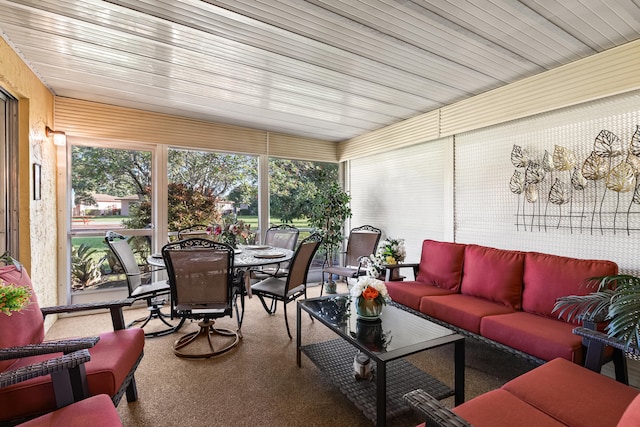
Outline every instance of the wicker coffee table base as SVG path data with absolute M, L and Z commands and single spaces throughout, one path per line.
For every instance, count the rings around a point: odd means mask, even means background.
M 332 383 L 338 387 L 370 420 L 376 422 L 376 381 L 356 380 L 353 370 L 353 362 L 357 349 L 341 339 L 333 340 L 302 346 L 301 350 L 320 370 L 327 374 Z M 403 395 L 420 387 L 439 400 L 454 395 L 453 390 L 444 384 L 413 365 L 404 359 L 399 359 L 387 363 L 387 388 L 386 392 L 387 398 L 386 415 L 387 421 L 410 411 L 411 407 L 403 399 Z

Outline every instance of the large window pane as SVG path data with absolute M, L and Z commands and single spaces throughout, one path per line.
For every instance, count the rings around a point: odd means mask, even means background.
M 168 149 L 168 228 L 171 238 L 178 230 L 198 224 L 209 225 L 239 221 L 249 224 L 254 231 L 258 232 L 258 159 L 254 156 L 181 149 Z
M 151 152 L 147 151 L 84 146 L 72 146 L 71 171 L 72 200 L 71 213 L 71 283 L 72 291 L 101 290 L 122 287 L 126 287 L 126 279 L 114 256 L 107 247 L 104 238 L 106 231 L 111 230 L 126 235 L 141 266 L 150 253 L 152 235 L 151 212 Z
M 330 182 L 338 182 L 338 164 L 273 158 L 269 158 L 270 224 L 275 225 L 286 223 L 293 225 L 300 229 L 299 241 L 307 237 L 313 230 L 309 227 L 308 218 L 310 203 L 320 187 Z M 311 269 L 321 268 L 325 258 L 325 252 L 322 248 L 316 253 Z

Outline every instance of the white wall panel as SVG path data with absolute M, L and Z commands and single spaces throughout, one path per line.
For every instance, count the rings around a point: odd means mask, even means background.
M 350 161 L 347 174 L 352 200 L 352 212 L 351 227 L 369 224 L 383 229 L 382 237 L 405 238 L 407 253 L 407 262 L 419 262 L 422 240 L 427 239 L 444 240 L 446 235 L 445 217 L 450 201 L 447 196 L 447 175 L 445 166 L 451 163 L 448 146 L 452 143 L 451 137 L 392 151 L 388 153 L 371 155 Z M 408 270 L 402 274 L 411 274 Z
M 640 271 L 638 256 L 640 252 L 640 205 L 632 204 L 629 225 L 630 230 L 627 234 L 627 212 L 633 192 L 619 194 L 608 189 L 604 194 L 604 181 L 588 181 L 585 190 L 573 192 L 572 201 L 560 206 L 546 203 L 553 179 L 558 178 L 569 186 L 570 172 L 551 172 L 539 186 L 539 203 L 526 205 L 524 222 L 521 216 L 516 224 L 519 198 L 522 213 L 523 198 L 511 192 L 509 186 L 510 178 L 516 169 L 511 162 L 512 145 L 518 145 L 527 150 L 532 158 L 541 159 L 545 150 L 553 154 L 555 144 L 575 152 L 576 163 L 579 168 L 593 148 L 596 136 L 603 129 L 611 131 L 620 138 L 622 146 L 626 149 L 640 120 L 640 91 L 510 122 L 456 136 L 455 155 L 455 239 L 459 242 L 480 244 L 502 248 L 538 251 L 582 258 L 600 258 L 611 259 L 619 264 L 621 271 L 636 274 Z M 531 228 L 531 210 L 536 214 Z M 621 157 L 613 160 L 614 164 L 620 162 Z M 599 220 L 602 209 L 602 226 Z M 594 216 L 593 230 L 590 222 Z

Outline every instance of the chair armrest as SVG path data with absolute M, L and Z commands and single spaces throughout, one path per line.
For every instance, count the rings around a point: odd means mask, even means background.
M 0 373 L 0 388 L 19 383 L 35 377 L 52 374 L 77 367 L 90 360 L 90 355 L 88 350 L 84 349 L 61 356 L 37 363 Z
M 441 402 L 434 398 L 422 389 L 417 389 L 402 396 L 412 407 L 415 410 L 426 417 L 426 427 L 473 427 L 469 423 L 444 406 Z
M 96 336 L 94 337 L 89 337 L 50 341 L 37 344 L 32 344 L 24 346 L 16 347 L 0 348 L 0 360 L 7 360 L 25 357 L 62 352 L 68 354 L 81 350 L 91 348 L 98 342 L 100 338 Z
M 112 322 L 114 330 L 125 329 L 124 317 L 122 311 L 122 307 L 131 306 L 136 300 L 132 298 L 127 298 L 127 299 L 102 302 L 80 304 L 68 305 L 45 307 L 41 307 L 41 311 L 44 317 L 50 314 L 55 314 L 77 312 L 100 309 L 109 309 L 111 313 Z

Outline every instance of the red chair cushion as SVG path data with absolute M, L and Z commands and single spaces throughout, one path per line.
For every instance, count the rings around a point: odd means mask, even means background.
M 425 283 L 434 285 L 441 288 L 449 289 L 456 292 L 459 290 L 462 276 L 462 271 L 466 245 L 462 244 L 447 242 L 441 242 L 430 240 L 424 240 L 422 248 L 419 270 L 416 280 Z
M 122 425 L 119 415 L 109 396 L 101 394 L 83 400 L 21 424 L 20 427 L 84 427 L 88 426 L 101 427 L 121 427 Z
M 0 313 L 0 331 L 6 332 L 0 333 L 0 348 L 14 347 L 40 343 L 44 338 L 44 325 L 43 316 L 40 310 L 35 293 L 33 291 L 29 305 L 19 312 L 15 312 L 10 316 Z M 11 266 L 0 267 L 0 278 L 7 283 L 27 287 L 33 290 L 31 281 L 25 269 L 18 271 L 15 266 Z M 11 360 L 0 361 L 0 372 L 4 371 L 15 362 Z M 5 333 L 10 330 L 12 333 Z
M 463 272 L 464 272 L 461 285 L 461 293 L 478 297 L 503 304 L 508 307 L 516 309 L 521 309 L 522 285 L 522 279 L 524 268 L 524 253 L 516 251 L 510 251 L 474 245 L 467 245 L 465 253 Z
M 90 395 L 105 394 L 112 396 L 116 393 L 143 351 L 144 341 L 144 331 L 140 328 L 133 328 L 100 334 L 100 341 L 90 350 L 91 360 L 85 364 Z M 52 384 L 49 376 L 39 377 L 0 389 L 0 421 L 13 419 L 24 416 L 36 416 L 56 409 Z M 54 357 L 56 355 L 43 355 L 18 359 L 11 368 L 16 368 Z
M 508 382 L 502 388 L 525 402 L 565 424 L 571 426 L 596 426 L 600 427 L 615 426 L 621 418 L 627 408 L 639 393 L 637 389 L 627 386 L 601 374 L 596 373 L 564 359 L 559 358 L 551 361 Z
M 525 426 L 548 427 L 559 427 L 565 425 L 517 398 L 505 390 L 497 389 L 481 395 L 454 408 L 452 411 L 464 419 L 475 427 L 506 427 Z
M 604 260 L 586 260 L 532 252 L 526 254 L 524 265 L 524 287 L 522 301 L 523 310 L 529 312 L 557 319 L 558 315 L 552 311 L 556 301 L 559 297 L 571 295 L 585 295 L 596 290 L 592 288 L 588 288 L 583 285 L 584 280 L 591 277 L 617 274 L 618 268 L 616 263 Z
M 635 427 L 640 426 L 640 395 L 636 397 L 626 409 L 616 427 Z

